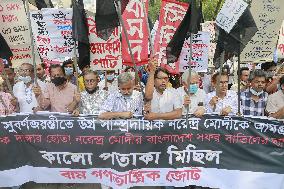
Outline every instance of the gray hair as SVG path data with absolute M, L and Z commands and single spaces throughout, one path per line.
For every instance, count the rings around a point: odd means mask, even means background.
M 183 73 L 182 78 L 182 82 L 187 83 L 188 83 L 189 75 L 189 70 L 188 69 Z M 199 76 L 199 74 L 195 71 L 192 70 L 191 73 L 191 78 L 195 76 Z
M 126 72 L 122 73 L 118 76 L 118 84 L 122 84 L 126 83 L 130 81 L 133 81 L 134 78 L 133 77 L 131 74 L 132 73 Z
M 257 77 L 264 77 L 266 80 L 267 75 L 266 77 L 266 72 L 260 69 L 255 69 L 257 70 L 254 70 L 250 72 L 249 79 L 248 79 L 250 82 Z

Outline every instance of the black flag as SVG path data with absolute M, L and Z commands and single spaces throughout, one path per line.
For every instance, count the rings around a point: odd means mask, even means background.
M 202 6 L 202 2 L 203 1 L 199 0 L 199 3 L 195 2 L 198 0 L 191 0 L 187 11 L 186 14 L 168 45 L 167 48 L 166 55 L 167 53 L 167 63 L 173 63 L 177 61 L 180 55 L 184 42 L 184 40 L 188 38 L 190 35 L 190 33 L 197 34 L 200 29 L 200 25 L 203 21 Z
M 31 4 L 37 7 L 39 10 L 43 8 L 54 8 L 53 4 L 52 4 L 51 0 L 28 0 L 30 4 Z
M 108 39 L 113 31 L 115 27 L 119 26 L 120 25 L 118 16 L 114 2 L 117 0 L 97 0 L 96 3 L 96 13 L 95 17 L 96 23 L 96 29 L 97 33 L 100 37 L 104 39 Z M 121 14 L 123 13 L 129 1 L 130 0 L 121 0 Z
M 79 68 L 81 69 L 88 65 L 90 65 L 90 46 L 88 34 L 89 33 L 88 28 L 86 13 L 84 7 L 83 0 L 72 0 L 73 9 L 72 24 L 72 36 L 78 43 L 79 62 L 78 63 Z
M 256 24 L 252 15 L 249 8 L 247 8 L 236 24 L 230 32 L 231 33 L 227 33 L 226 31 L 219 27 L 217 27 L 218 31 L 218 37 L 217 44 L 214 57 L 214 64 L 216 68 L 220 68 L 220 57 L 223 51 L 225 51 L 225 57 L 224 61 L 233 56 L 233 55 L 237 55 L 242 52 L 245 47 L 258 30 Z
M 4 38 L 0 32 L 0 58 L 8 60 L 13 56 L 12 52 L 9 46 Z

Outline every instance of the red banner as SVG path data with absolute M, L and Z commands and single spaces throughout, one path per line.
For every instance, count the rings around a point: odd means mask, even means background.
M 148 12 L 148 0 L 130 0 L 122 16 L 123 18 L 128 35 L 129 40 L 132 50 L 134 56 L 135 62 L 139 65 L 147 64 L 148 60 L 148 32 L 146 18 L 147 20 L 147 15 L 144 14 L 143 3 L 145 3 L 146 12 Z M 122 32 L 122 50 L 123 64 L 126 65 L 133 66 L 127 43 L 124 32 Z
M 158 58 L 158 62 L 160 66 L 165 68 L 172 73 L 179 73 L 179 63 L 177 62 L 173 64 L 167 64 L 166 51 L 167 46 L 184 17 L 188 8 L 189 4 L 180 2 L 173 0 L 162 0 L 160 16 L 159 22 L 159 26 L 157 32 L 154 45 L 156 56 Z

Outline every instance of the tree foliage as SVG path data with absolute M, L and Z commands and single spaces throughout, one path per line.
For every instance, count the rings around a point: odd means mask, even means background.
M 205 21 L 209 21 L 214 20 L 216 15 L 215 14 L 216 8 L 221 8 L 223 3 L 224 3 L 224 0 L 202 0 L 203 10 L 204 19 Z M 157 20 L 160 13 L 161 0 L 150 0 L 149 7 L 149 14 L 150 16 L 153 21 Z M 184 2 L 188 2 L 191 0 L 180 0 L 178 1 Z M 218 7 L 218 4 L 220 4 L 220 6 Z

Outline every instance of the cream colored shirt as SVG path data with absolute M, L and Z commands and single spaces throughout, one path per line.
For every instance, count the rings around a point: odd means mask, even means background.
M 275 113 L 280 110 L 280 109 L 284 107 L 284 94 L 282 90 L 280 90 L 268 96 L 267 107 L 266 105 L 266 110 L 269 114 L 274 113 Z

